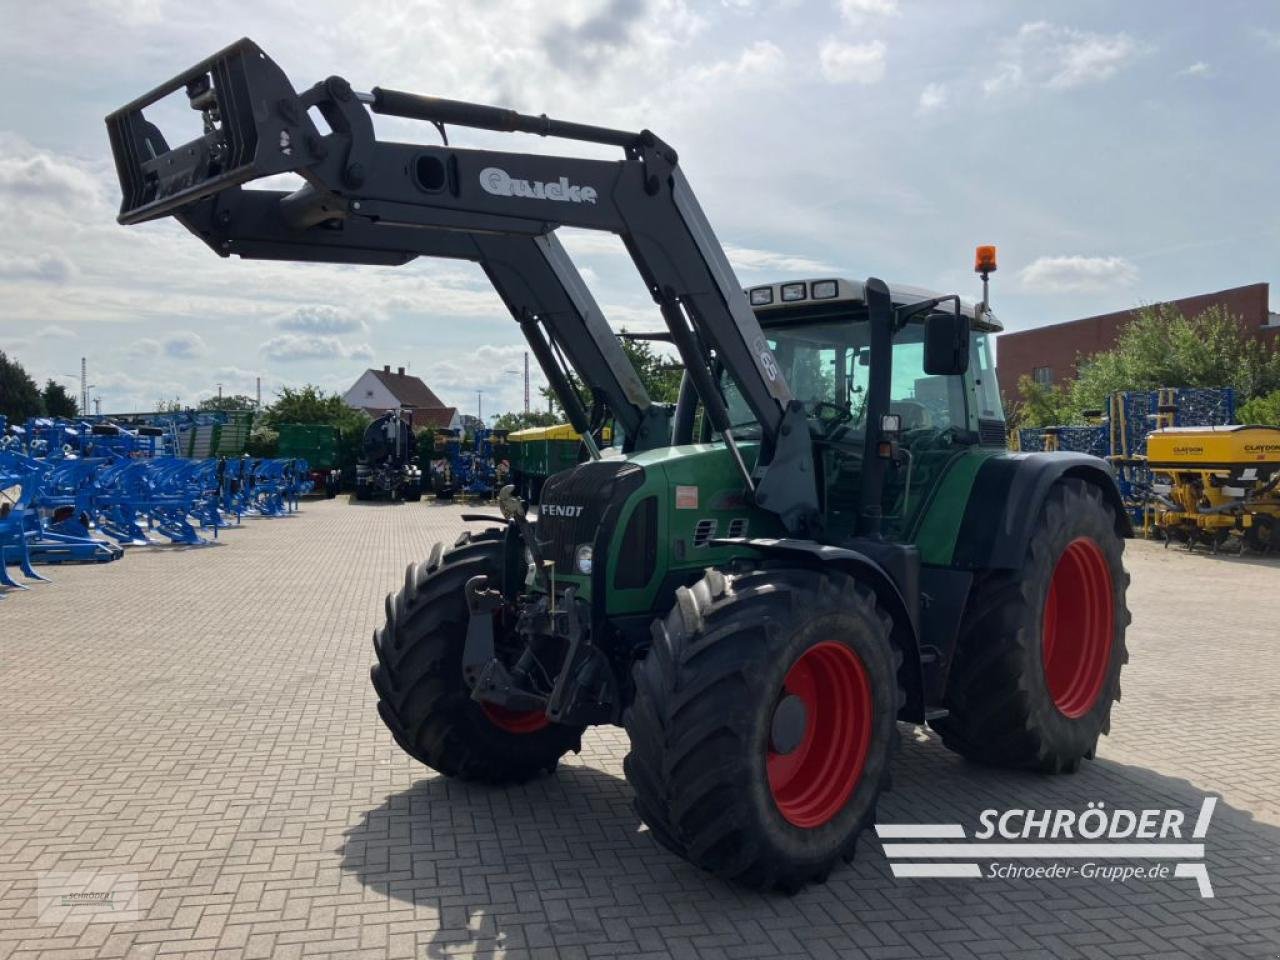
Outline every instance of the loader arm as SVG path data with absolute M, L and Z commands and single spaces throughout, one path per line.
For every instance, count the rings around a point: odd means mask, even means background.
M 545 370 L 548 361 L 559 369 L 556 350 L 562 352 L 596 397 L 602 399 L 621 423 L 629 451 L 649 449 L 667 443 L 665 414 L 651 400 L 592 296 L 554 234 L 529 237 L 392 225 L 355 217 L 342 222 L 341 230 L 322 224 L 299 232 L 287 226 L 282 216 L 290 194 L 234 187 L 179 210 L 174 217 L 221 255 L 254 259 L 400 265 L 421 256 L 478 262 L 512 314 Z M 548 378 L 576 430 L 587 434 L 589 419 L 579 397 L 563 376 L 548 372 Z
M 223 255 L 399 264 L 421 255 L 443 256 L 457 233 L 474 245 L 466 257 L 481 264 L 528 334 L 537 296 L 555 296 L 573 304 L 551 335 L 568 356 L 570 340 L 585 342 L 571 359 L 583 377 L 625 410 L 637 397 L 619 374 L 621 347 L 599 329 L 606 326 L 552 232 L 560 226 L 604 230 L 620 236 L 664 318 L 709 419 L 724 437 L 757 501 L 796 533 L 811 530 L 818 521 L 817 492 L 807 426 L 721 246 L 679 167 L 676 152 L 648 131 L 633 133 L 519 114 L 513 111 L 380 89 L 358 95 L 341 77 L 332 77 L 299 94 L 270 58 L 244 38 L 106 118 L 123 195 L 119 222 L 132 224 L 173 214 Z M 622 147 L 624 159 L 612 161 L 378 141 L 368 111 L 443 124 L 559 137 Z M 713 361 L 724 367 L 761 428 L 762 450 L 753 474 L 748 473 L 736 446 L 724 401 L 711 373 Z M 143 110 L 184 87 L 191 106 L 204 115 L 204 135 L 171 148 Z M 255 216 L 243 223 L 247 182 L 285 172 L 300 174 L 307 184 L 291 194 L 270 196 L 274 212 L 248 204 Z M 314 108 L 329 129 L 322 133 L 308 112 Z M 548 272 L 558 280 L 559 294 L 547 293 Z

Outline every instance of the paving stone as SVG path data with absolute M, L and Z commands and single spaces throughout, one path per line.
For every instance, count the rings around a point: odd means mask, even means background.
M 371 632 L 381 619 L 383 597 L 436 540 L 454 541 L 464 508 L 450 505 L 362 505 L 311 500 L 291 519 L 248 521 L 206 549 L 134 549 L 118 564 L 51 569 L 55 582 L 0 601 L 0 956 L 174 957 L 591 957 L 1052 958 L 1131 957 L 1262 958 L 1280 954 L 1280 608 L 1280 562 L 1186 554 L 1145 543 L 1129 543 L 1131 658 L 1111 734 L 1078 775 L 1058 778 L 982 769 L 947 752 L 929 731 L 905 726 L 893 791 L 880 804 L 882 822 L 975 822 L 989 807 L 1178 807 L 1194 814 L 1206 793 L 1221 797 L 1205 847 L 1216 898 L 1200 899 L 1194 881 L 893 880 L 878 840 L 864 837 L 854 863 L 795 897 L 765 896 L 731 888 L 665 853 L 636 822 L 622 771 L 626 734 L 615 728 L 592 730 L 555 775 L 507 791 L 447 781 L 403 755 L 378 720 L 368 679 Z M 139 918 L 98 924 L 41 923 L 37 887 L 46 873 L 89 869 L 137 881 Z

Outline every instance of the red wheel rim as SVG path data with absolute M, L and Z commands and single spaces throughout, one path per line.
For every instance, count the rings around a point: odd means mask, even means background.
M 1058 710 L 1067 717 L 1076 718 L 1088 712 L 1098 700 L 1107 676 L 1113 639 L 1114 607 L 1111 572 L 1106 557 L 1096 542 L 1088 538 L 1078 538 L 1067 545 L 1055 567 L 1044 606 L 1042 645 L 1045 678 L 1049 692 Z
M 871 743 L 873 704 L 870 683 L 864 666 L 857 654 L 843 644 L 827 641 L 808 648 L 792 666 L 784 679 L 784 693 L 799 697 L 805 708 L 805 730 L 798 746 L 786 754 L 767 751 L 767 773 L 771 794 L 780 813 L 789 823 L 802 828 L 816 828 L 832 820 L 846 804 L 862 773 Z
M 495 704 L 482 703 L 481 707 L 485 715 L 493 725 L 509 733 L 518 734 L 526 734 L 535 732 L 548 726 L 550 722 L 543 711 L 538 710 L 522 711 L 511 710 Z

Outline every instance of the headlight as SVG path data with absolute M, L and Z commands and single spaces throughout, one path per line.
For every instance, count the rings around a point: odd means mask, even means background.
M 575 554 L 575 564 L 578 572 L 584 575 L 590 575 L 592 571 L 593 559 L 593 547 L 589 544 L 583 544 L 578 547 Z

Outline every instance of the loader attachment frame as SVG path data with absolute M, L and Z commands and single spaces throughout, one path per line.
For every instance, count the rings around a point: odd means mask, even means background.
M 545 366 L 557 348 L 643 446 L 665 445 L 656 411 L 554 232 L 560 225 L 618 234 L 657 304 L 710 421 L 736 457 L 747 489 L 793 533 L 815 533 L 821 522 L 804 410 L 795 401 L 725 254 L 668 145 L 648 131 L 634 133 L 526 115 L 503 109 L 376 88 L 362 95 L 334 76 L 298 94 L 278 66 L 251 41 L 244 38 L 106 118 L 123 197 L 119 221 L 127 225 L 172 215 L 222 256 L 396 265 L 424 255 L 479 262 L 521 326 L 558 393 L 568 378 Z M 369 111 L 436 123 L 567 138 L 622 147 L 625 158 L 616 161 L 390 142 L 376 139 Z M 711 372 L 717 362 L 731 375 L 761 429 L 762 447 L 755 469 L 749 473 L 738 453 L 723 398 Z M 172 148 L 143 110 L 180 89 L 204 119 L 204 135 Z M 282 173 L 298 173 L 307 183 L 292 193 L 244 190 L 246 182 Z M 570 398 L 562 397 L 577 429 L 586 412 Z M 309 112 L 315 109 L 329 130 L 322 133 Z

